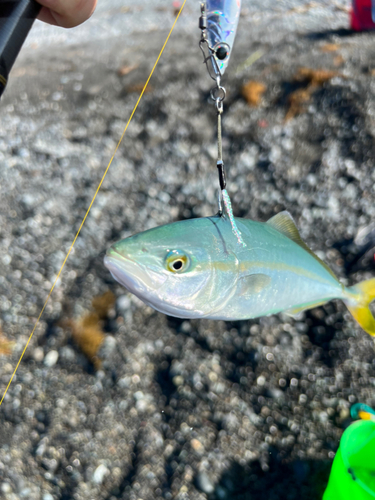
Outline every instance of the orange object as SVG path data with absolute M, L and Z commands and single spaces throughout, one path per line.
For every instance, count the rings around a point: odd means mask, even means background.
M 257 106 L 260 104 L 262 96 L 266 90 L 266 85 L 260 82 L 251 80 L 244 84 L 241 90 L 242 95 L 248 104 L 252 106 Z

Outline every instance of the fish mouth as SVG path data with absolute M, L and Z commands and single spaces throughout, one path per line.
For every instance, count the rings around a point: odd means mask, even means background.
M 204 312 L 190 304 L 189 297 L 181 304 L 173 292 L 165 294 L 163 288 L 163 284 L 169 279 L 163 269 L 157 270 L 157 263 L 156 259 L 152 269 L 151 265 L 145 265 L 136 260 L 133 255 L 131 257 L 123 252 L 119 253 L 114 247 L 108 249 L 106 256 L 104 258 L 104 264 L 110 272 L 114 279 L 149 306 L 164 314 L 180 318 L 199 318 L 204 316 Z
M 157 287 L 160 287 L 166 278 L 160 273 L 158 273 L 138 262 L 129 256 L 118 253 L 115 249 L 110 248 L 104 258 L 104 264 L 110 272 L 114 279 L 117 281 L 131 292 L 142 298 Z

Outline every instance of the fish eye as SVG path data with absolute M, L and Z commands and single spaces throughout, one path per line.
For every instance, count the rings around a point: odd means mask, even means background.
M 168 253 L 165 260 L 167 270 L 168 270 L 174 273 L 181 273 L 187 270 L 190 264 L 190 260 L 188 256 L 181 251 L 177 250 L 173 250 Z
M 177 271 L 181 270 L 184 264 L 182 260 L 183 259 L 178 259 L 173 262 L 172 263 L 171 265 L 174 270 Z
M 221 44 L 216 45 L 214 49 L 215 49 L 215 54 L 218 59 L 222 61 L 226 59 L 229 55 L 229 50 L 230 50 L 228 45 L 224 43 L 219 43 Z

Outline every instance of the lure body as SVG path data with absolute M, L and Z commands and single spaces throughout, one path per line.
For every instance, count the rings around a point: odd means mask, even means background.
M 223 75 L 228 64 L 232 50 L 240 14 L 241 4 L 241 0 L 206 0 L 207 30 L 207 38 L 210 46 L 213 50 L 221 75 Z M 220 57 L 224 57 L 222 60 Z
M 286 311 L 292 314 L 321 304 L 333 299 L 342 299 L 357 320 L 368 333 L 375 334 L 375 321 L 368 307 L 369 302 L 375 298 L 375 279 L 366 281 L 356 286 L 348 288 L 341 284 L 332 272 L 302 241 L 292 218 L 287 212 L 282 212 L 265 223 L 236 218 L 237 225 L 246 247 L 239 244 L 226 217 L 218 216 L 181 221 L 155 228 L 122 240 L 109 249 L 104 261 L 114 278 L 150 306 L 166 314 L 182 318 L 204 318 L 228 320 L 242 320 Z

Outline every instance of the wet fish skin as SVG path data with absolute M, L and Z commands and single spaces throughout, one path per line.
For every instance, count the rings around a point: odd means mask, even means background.
M 242 320 L 285 311 L 294 314 L 334 299 L 342 299 L 365 331 L 375 336 L 375 321 L 368 306 L 375 297 L 375 277 L 352 287 L 345 287 L 327 266 L 303 242 L 289 212 L 281 212 L 265 223 L 239 218 L 235 219 L 246 246 L 239 245 L 227 218 L 220 215 L 177 222 L 145 231 L 115 243 L 108 251 L 104 261 L 114 278 L 150 306 L 166 314 L 182 318 L 204 318 L 228 320 Z

